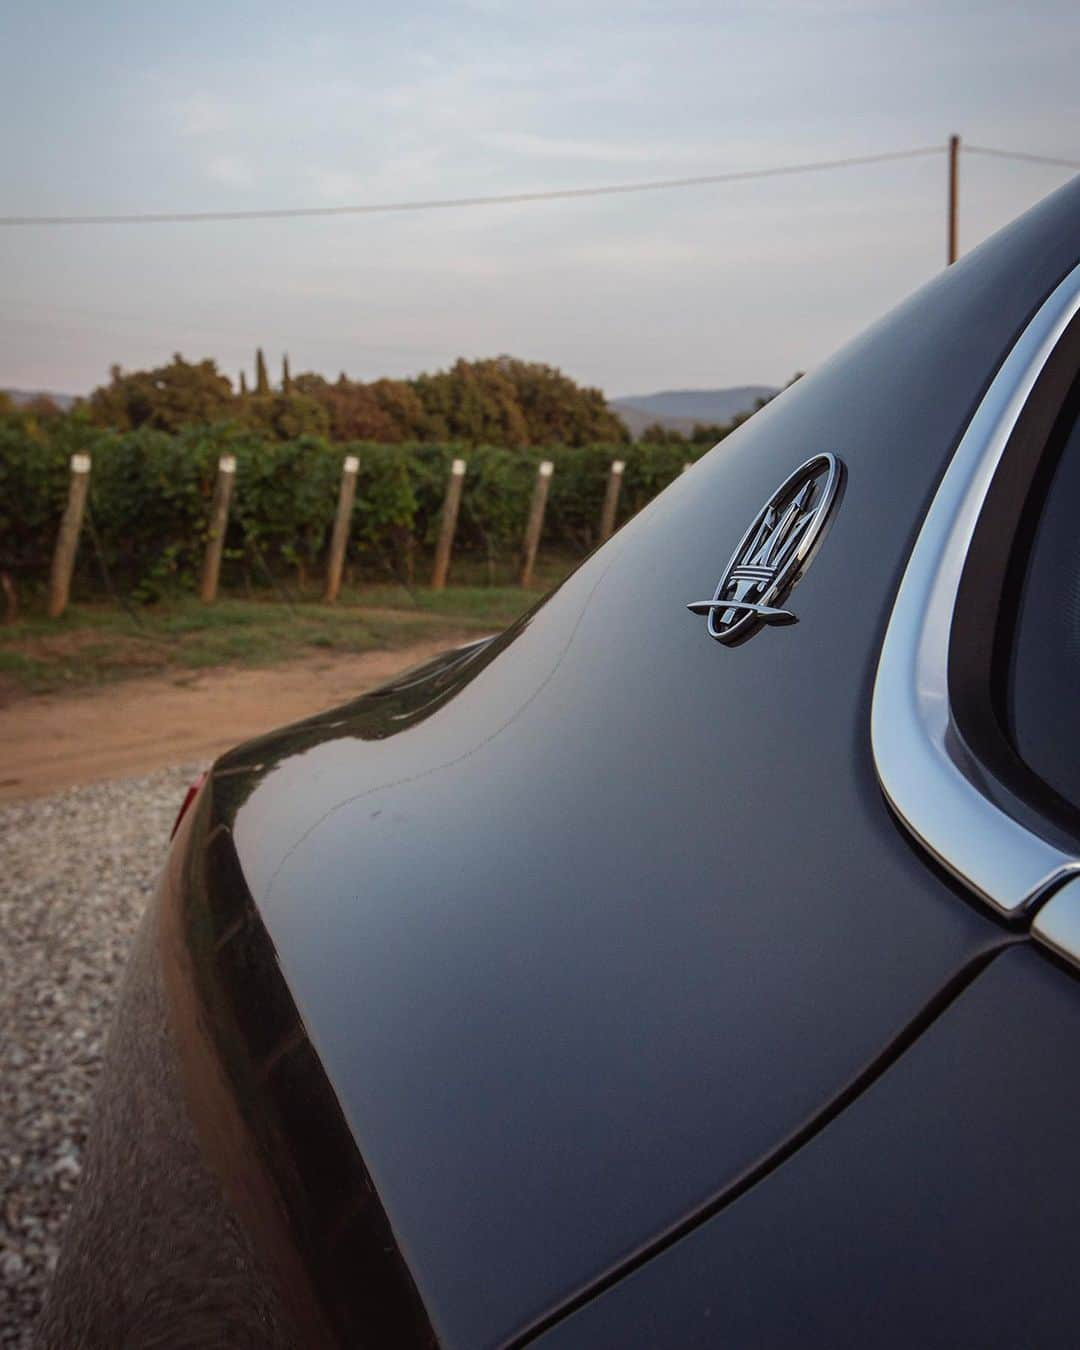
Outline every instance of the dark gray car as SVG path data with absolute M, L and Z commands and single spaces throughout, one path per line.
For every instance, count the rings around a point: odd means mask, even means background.
M 517 625 L 339 709 L 241 747 L 218 762 L 182 823 L 128 979 L 94 1145 L 45 1324 L 46 1345 L 699 1346 L 1075 1346 L 1073 1286 L 1080 1239 L 1080 663 L 1080 179 L 947 271 L 758 414 L 647 507 Z

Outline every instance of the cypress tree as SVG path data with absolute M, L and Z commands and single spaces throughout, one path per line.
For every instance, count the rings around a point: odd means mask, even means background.
M 246 397 L 248 392 L 245 373 L 242 369 L 239 376 L 239 397 Z
M 282 389 L 283 393 L 288 394 L 292 392 L 292 384 L 288 357 L 286 353 L 283 357 L 282 374 Z
M 261 348 L 257 348 L 256 355 L 256 395 L 268 395 L 270 391 L 265 359 Z

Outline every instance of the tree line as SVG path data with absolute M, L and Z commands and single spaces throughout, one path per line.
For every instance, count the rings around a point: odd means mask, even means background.
M 582 386 L 553 366 L 506 356 L 471 361 L 459 358 L 450 368 L 405 379 L 354 380 L 342 372 L 335 381 L 314 372 L 292 374 L 287 356 L 283 357 L 280 378 L 272 383 L 263 350 L 256 350 L 253 387 L 242 372 L 235 386 L 212 359 L 187 361 L 177 352 L 171 361 L 154 369 L 127 371 L 113 365 L 109 380 L 76 405 L 73 415 L 99 428 L 123 432 L 145 429 L 175 434 L 185 427 L 231 424 L 282 442 L 309 435 L 340 443 L 489 445 L 518 450 L 538 446 L 624 445 L 631 439 L 625 424 L 608 406 L 600 389 Z M 712 446 L 744 418 L 726 425 L 697 424 L 688 436 L 657 424 L 646 429 L 639 440 L 650 444 Z M 18 409 L 22 414 L 45 420 L 66 415 L 49 399 L 41 395 Z M 15 411 L 6 396 L 0 393 L 0 414 Z
M 236 388 L 211 359 L 191 363 L 178 354 L 167 364 L 152 370 L 126 372 L 114 366 L 108 383 L 93 391 L 86 402 L 86 413 L 94 425 L 122 431 L 146 428 L 173 433 L 186 426 L 233 422 L 282 441 L 309 434 L 339 442 L 488 444 L 517 449 L 538 445 L 620 444 L 629 440 L 625 426 L 607 407 L 601 390 L 581 386 L 552 366 L 508 357 L 470 361 L 459 359 L 449 369 L 405 379 L 354 380 L 342 372 L 334 382 L 315 372 L 291 373 L 287 357 L 283 358 L 280 381 L 271 383 L 262 349 L 256 352 L 254 388 L 249 388 L 243 374 Z

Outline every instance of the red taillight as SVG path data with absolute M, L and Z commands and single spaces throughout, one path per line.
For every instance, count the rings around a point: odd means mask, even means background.
M 174 837 L 184 816 L 200 790 L 208 774 L 204 771 L 194 782 L 189 785 L 174 822 L 170 836 L 170 840 Z

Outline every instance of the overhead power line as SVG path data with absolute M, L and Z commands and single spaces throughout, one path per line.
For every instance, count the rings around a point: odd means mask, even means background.
M 966 152 L 988 156 L 1026 161 L 1054 166 L 1080 169 L 1080 161 L 1019 151 L 1013 151 L 997 148 L 978 146 L 965 143 L 963 148 Z
M 322 207 L 189 212 L 12 216 L 0 217 L 0 226 L 47 226 L 190 223 L 330 217 L 482 207 L 660 191 L 803 174 L 941 154 L 942 146 L 930 146 L 868 155 L 706 175 L 599 186 L 481 196 Z
M 293 219 L 427 211 L 483 207 L 672 190 L 834 170 L 949 153 L 954 156 L 958 151 L 939 145 L 834 159 L 669 179 L 504 194 L 334 206 L 212 211 L 0 216 L 0 226 L 64 226 L 193 223 Z M 963 143 L 962 152 L 1058 167 L 1080 169 L 1079 160 Z

